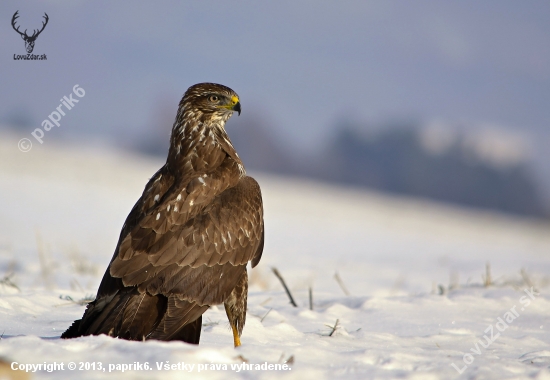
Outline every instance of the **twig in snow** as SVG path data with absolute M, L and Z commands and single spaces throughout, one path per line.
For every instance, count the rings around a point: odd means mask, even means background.
M 51 273 L 51 269 L 50 265 L 45 248 L 38 229 L 37 229 L 35 233 L 36 234 L 37 250 L 41 271 L 42 279 L 45 287 L 49 289 L 52 288 Z
M 71 279 L 70 284 L 72 290 L 78 290 L 82 292 L 84 292 L 84 290 L 80 284 L 76 279 Z M 77 288 L 79 289 L 76 289 Z
M 488 261 L 486 264 L 486 272 L 485 276 L 481 276 L 484 281 L 484 286 L 487 287 L 491 286 L 492 284 L 491 271 L 490 264 Z
M 238 360 L 243 363 L 249 363 L 249 360 L 244 357 L 245 356 L 239 355 L 233 359 Z
M 525 283 L 529 288 L 533 288 L 536 292 L 537 290 L 534 286 L 530 278 L 524 268 L 521 269 L 521 274 L 523 279 Z
M 281 282 L 290 300 L 291 304 L 295 307 L 297 307 L 297 305 L 292 296 L 290 291 L 287 286 L 283 278 L 279 272 L 275 267 L 271 267 L 273 272 Z
M 270 302 L 272 299 L 270 296 L 269 298 L 268 298 L 264 301 L 260 303 L 260 306 L 263 306 Z
M 312 292 L 312 288 L 310 285 L 309 290 L 309 306 L 310 310 L 313 310 L 313 299 Z
M 71 296 L 67 295 L 60 295 L 59 298 L 63 300 L 68 301 L 72 303 L 77 304 L 81 306 L 87 305 L 89 303 L 95 300 L 95 296 L 93 295 L 87 295 L 83 298 L 79 300 L 74 300 Z M 63 304 L 59 304 L 61 305 L 54 305 L 57 306 L 63 306 Z
M 19 287 L 11 280 L 11 277 L 15 274 L 12 272 L 7 274 L 1 279 L 0 280 L 0 284 L 6 286 L 8 286 L 14 288 L 19 291 L 21 291 Z
M 331 328 L 332 329 L 329 335 L 327 336 L 331 337 L 339 326 L 338 327 L 339 321 L 339 319 L 337 319 L 334 325 L 335 326 L 326 325 L 326 326 Z
M 350 293 L 347 289 L 339 275 L 336 271 L 334 277 L 337 282 L 347 297 L 348 295 L 349 297 Z
M 274 308 L 270 308 L 261 319 L 260 322 L 264 322 L 263 321 L 272 310 Z
M 217 325 L 219 325 L 219 321 L 213 321 L 209 318 L 208 317 L 208 321 L 204 323 L 202 323 L 203 328 L 204 327 L 207 327 Z
M 284 360 L 285 353 L 283 351 L 278 361 L 278 363 L 288 364 L 290 365 L 294 364 L 294 354 L 287 358 L 289 359 Z

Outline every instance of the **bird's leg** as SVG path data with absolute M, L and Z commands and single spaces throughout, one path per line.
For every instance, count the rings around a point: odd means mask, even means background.
M 228 297 L 224 302 L 225 309 L 232 329 L 235 347 L 241 346 L 240 337 L 245 324 L 247 305 L 248 281 L 246 267 L 244 269 L 236 285 Z
M 234 341 L 234 346 L 237 347 L 241 345 L 239 333 L 235 324 L 234 323 L 235 320 L 232 314 L 229 306 L 225 302 L 224 306 L 232 329 Z

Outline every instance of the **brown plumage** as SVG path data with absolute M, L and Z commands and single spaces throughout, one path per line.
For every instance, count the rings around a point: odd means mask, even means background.
M 172 132 L 167 162 L 148 182 L 141 196 L 126 219 L 113 257 L 103 277 L 95 301 L 89 303 L 82 319 L 77 321 L 60 337 L 65 338 L 103 334 L 131 340 L 178 340 L 198 344 L 200 338 L 202 314 L 212 305 L 224 303 L 233 332 L 235 346 L 240 345 L 240 336 L 245 323 L 248 285 L 246 265 L 252 260 L 252 267 L 257 265 L 262 255 L 264 238 L 262 199 L 259 186 L 253 178 L 246 176 L 243 165 L 226 133 L 224 125 L 234 111 L 240 112 L 239 98 L 233 90 L 218 84 L 202 83 L 190 87 L 181 100 Z

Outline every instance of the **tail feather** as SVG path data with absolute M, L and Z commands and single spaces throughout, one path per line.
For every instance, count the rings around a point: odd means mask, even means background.
M 82 335 L 79 331 L 80 324 L 82 320 L 75 320 L 73 323 L 61 336 L 62 339 L 65 339 L 78 337 Z
M 82 336 L 104 334 L 129 340 L 155 339 L 164 341 L 179 340 L 189 343 L 198 344 L 200 339 L 202 323 L 202 314 L 208 309 L 209 305 L 199 305 L 181 298 L 176 295 L 165 296 L 161 294 L 152 295 L 145 291 L 141 291 L 136 287 L 125 287 L 120 278 L 114 278 L 109 274 L 111 269 L 107 268 L 98 292 L 97 299 L 88 304 L 82 319 L 76 320 L 60 337 L 64 339 L 74 338 Z
M 118 293 L 113 296 L 100 298 L 88 305 L 88 307 L 82 319 L 80 330 L 83 335 L 97 335 L 104 334 L 114 336 L 114 332 L 120 330 L 121 315 L 126 305 L 130 300 L 130 296 Z
M 179 330 L 179 332 L 173 335 L 173 340 L 180 340 L 192 344 L 199 344 L 202 326 L 202 315 L 193 322 L 189 323 Z
M 120 327 L 117 336 L 121 338 L 133 340 L 144 340 L 150 333 L 159 323 L 166 308 L 166 302 L 162 302 L 162 299 L 158 296 L 151 296 L 145 293 L 134 296 L 126 306 L 123 313 Z
M 196 340 L 197 345 L 200 338 L 200 331 L 202 324 L 202 314 L 208 309 L 209 305 L 200 305 L 180 299 L 176 296 L 169 296 L 168 301 L 167 310 L 159 324 L 149 337 L 151 339 L 166 340 L 182 340 L 192 344 Z M 182 337 L 190 337 L 189 340 L 181 338 Z
M 89 304 L 82 319 L 76 321 L 62 334 L 61 338 L 66 339 L 80 336 L 105 334 L 111 336 L 131 340 L 157 339 L 162 340 L 180 340 L 194 344 L 199 344 L 202 322 L 201 316 L 208 307 L 180 301 L 176 302 L 169 302 L 167 297 L 160 295 L 153 296 L 147 293 L 140 293 L 136 287 L 124 288 L 112 295 L 104 295 Z M 187 307 L 181 309 L 182 303 Z

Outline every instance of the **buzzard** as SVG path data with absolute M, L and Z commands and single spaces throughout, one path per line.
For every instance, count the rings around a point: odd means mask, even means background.
M 234 112 L 240 113 L 241 107 L 238 95 L 226 86 L 210 83 L 200 83 L 190 87 L 182 97 L 172 131 L 167 161 L 147 183 L 141 197 L 134 206 L 124 224 L 112 259 L 103 277 L 95 300 L 88 305 L 82 319 L 76 321 L 62 334 L 62 338 L 104 334 L 130 340 L 179 340 L 195 344 L 199 343 L 202 324 L 202 315 L 210 306 L 223 303 L 232 329 L 235 347 L 240 345 L 240 336 L 245 323 L 248 291 L 247 263 L 251 261 L 254 268 L 261 259 L 264 243 L 263 209 L 260 187 L 254 179 L 246 175 L 244 167 L 225 130 L 225 124 Z

